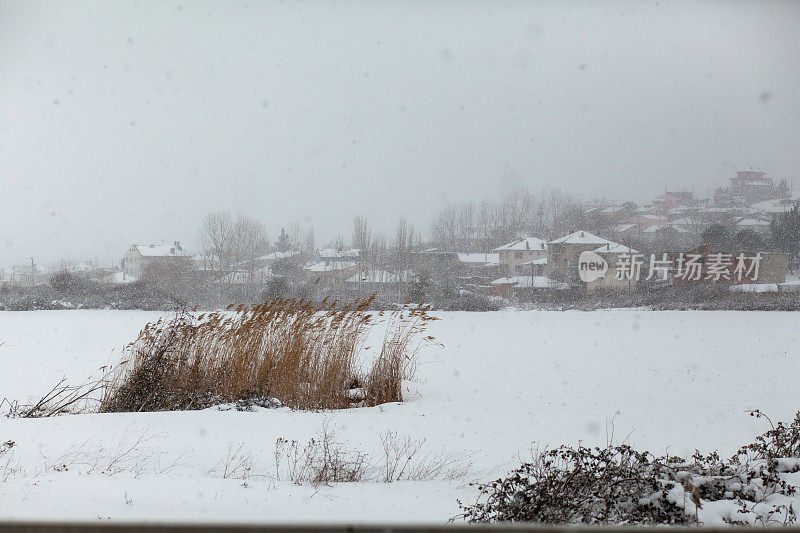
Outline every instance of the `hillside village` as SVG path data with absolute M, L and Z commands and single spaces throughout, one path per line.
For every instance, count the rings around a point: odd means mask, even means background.
M 523 300 L 551 291 L 634 291 L 671 285 L 717 285 L 758 292 L 793 292 L 800 287 L 792 273 L 797 257 L 798 236 L 781 231 L 778 219 L 790 215 L 798 202 L 785 179 L 777 182 L 763 171 L 741 171 L 706 198 L 699 198 L 690 190 L 666 191 L 644 205 L 603 201 L 581 202 L 564 196 L 556 204 L 551 197 L 536 205 L 527 192 L 512 193 L 496 206 L 465 204 L 450 206 L 435 218 L 430 239 L 425 240 L 402 220 L 394 243 L 388 245 L 383 237 L 371 235 L 365 219 L 356 219 L 351 247 L 341 242 L 324 248 L 313 247 L 313 232 L 309 238 L 290 237 L 283 229 L 277 242 L 267 246 L 265 238 L 236 253 L 211 246 L 193 250 L 178 241 L 166 244 L 132 244 L 116 266 L 102 267 L 92 261 L 18 265 L 0 271 L 0 282 L 6 292 L 81 280 L 101 285 L 116 286 L 147 283 L 183 301 L 221 304 L 287 297 L 346 299 L 376 294 L 379 302 L 396 303 L 473 295 L 490 298 Z M 581 276 L 579 262 L 590 251 L 605 270 L 602 276 L 588 281 Z M 689 256 L 695 256 L 696 275 L 687 276 L 683 267 Z

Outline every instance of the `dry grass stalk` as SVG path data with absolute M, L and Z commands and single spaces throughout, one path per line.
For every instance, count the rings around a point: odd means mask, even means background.
M 373 323 L 373 316 L 367 313 L 373 297 L 343 306 L 327 301 L 317 304 L 302 300 L 277 300 L 252 307 L 235 306 L 224 312 L 204 313 L 196 316 L 183 310 L 170 319 L 148 324 L 127 348 L 131 356 L 109 383 L 101 405 L 101 411 L 143 411 L 203 408 L 213 404 L 257 397 L 274 397 L 289 407 L 300 409 L 337 409 L 350 407 L 349 384 L 362 382 L 367 384 L 366 405 L 402 400 L 401 382 L 406 372 L 413 371 L 413 362 L 419 346 L 415 341 L 431 318 L 424 306 L 407 307 L 388 315 L 388 328 L 380 355 L 365 376 L 356 363 L 356 358 Z

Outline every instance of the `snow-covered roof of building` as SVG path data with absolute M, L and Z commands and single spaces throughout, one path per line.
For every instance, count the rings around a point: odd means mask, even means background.
M 358 263 L 351 261 L 321 261 L 319 262 L 310 264 L 305 267 L 305 270 L 312 272 L 328 272 L 332 271 L 345 270 L 356 267 Z
M 762 220 L 750 218 L 745 218 L 737 222 L 737 226 L 769 226 L 770 223 Z
M 397 283 L 410 281 L 414 275 L 412 271 L 404 271 L 399 274 L 380 269 L 372 269 L 367 271 L 363 271 L 352 276 L 345 281 L 349 283 L 357 283 L 361 282 L 368 283 Z
M 669 224 L 665 224 L 661 225 L 657 224 L 656 225 L 652 225 L 645 229 L 642 233 L 655 233 L 660 232 L 666 230 L 672 230 L 678 233 L 687 233 L 688 231 L 687 229 Z
M 671 222 L 670 224 L 675 225 L 699 225 L 698 221 L 693 219 L 690 217 L 684 217 L 679 219 L 678 219 Z
M 298 251 L 291 250 L 283 252 L 279 251 L 273 252 L 257 258 L 257 260 L 262 261 L 272 261 L 292 257 L 301 253 Z
M 499 264 L 499 254 L 495 253 L 459 253 L 457 254 L 459 262 L 465 263 L 492 264 Z
M 643 218 L 651 220 L 666 220 L 666 217 L 660 215 L 652 214 L 642 214 L 644 215 L 639 215 Z
M 608 243 L 601 246 L 592 251 L 599 254 L 606 253 L 626 253 L 635 254 L 639 253 L 636 249 L 632 249 L 632 248 L 626 245 L 618 243 Z
M 547 250 L 547 243 L 541 239 L 533 237 L 523 239 L 516 240 L 501 246 L 494 249 L 494 251 L 509 250 L 517 251 L 532 250 Z
M 346 249 L 340 250 L 332 248 L 324 248 L 317 251 L 317 255 L 322 258 L 338 259 L 339 258 L 351 258 L 360 256 L 360 250 L 354 248 L 350 249 Z
M 556 281 L 544 276 L 517 276 L 513 277 L 503 277 L 490 282 L 493 285 L 510 285 L 516 288 L 539 288 L 562 289 L 568 288 L 567 284 Z
M 577 231 L 575 232 L 550 242 L 549 244 L 559 244 L 563 243 L 568 244 L 596 244 L 600 245 L 610 243 L 615 244 L 611 241 L 597 236 L 585 231 Z
M 152 244 L 148 245 L 138 245 L 134 244 L 133 247 L 144 257 L 187 257 L 190 255 L 187 251 L 183 249 L 179 242 L 171 244 L 164 244 L 156 245 Z
M 768 200 L 753 204 L 749 207 L 758 211 L 768 213 L 780 213 L 788 211 L 792 209 L 798 200 L 797 198 L 785 198 L 779 199 Z
M 123 272 L 113 272 L 104 278 L 104 281 L 111 283 L 125 283 L 125 284 L 134 282 L 138 280 L 138 277 L 127 275 Z
M 623 232 L 627 231 L 635 227 L 637 225 L 633 223 L 626 223 L 624 224 L 620 224 L 612 228 L 611 227 L 611 231 L 620 233 Z
M 622 210 L 622 206 L 612 206 L 608 207 L 605 207 L 607 208 L 601 210 L 600 212 L 606 214 L 610 214 L 618 212 Z

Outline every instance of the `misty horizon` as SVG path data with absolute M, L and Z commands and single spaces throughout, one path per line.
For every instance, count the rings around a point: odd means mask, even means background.
M 690 188 L 703 199 L 741 170 L 756 168 L 790 184 L 800 168 L 800 108 L 796 105 L 800 78 L 800 6 L 792 3 L 719 4 L 611 2 L 602 4 L 522 3 L 354 3 L 168 4 L 0 4 L 0 106 L 4 127 L 0 133 L 0 179 L 4 193 L 0 263 L 94 259 L 117 263 L 130 245 L 180 241 L 195 252 L 198 228 L 209 211 L 240 213 L 263 221 L 272 239 L 294 222 L 313 227 L 319 247 L 340 237 L 349 242 L 353 216 L 365 216 L 376 233 L 390 236 L 403 216 L 427 237 L 435 213 L 452 202 L 495 200 L 514 188 L 560 189 L 581 199 L 645 202 L 666 189 Z

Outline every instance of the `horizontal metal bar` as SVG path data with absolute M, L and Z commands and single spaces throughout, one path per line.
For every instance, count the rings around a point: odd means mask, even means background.
M 238 525 L 224 524 L 181 524 L 123 523 L 99 522 L 71 523 L 49 522 L 0 522 L 0 533 L 275 533 L 279 532 L 296 533 L 445 533 L 529 531 L 537 533 L 586 533 L 590 529 L 600 529 L 607 533 L 629 533 L 633 530 L 637 533 L 662 533 L 666 530 L 674 531 L 675 527 L 655 526 L 622 527 L 618 526 L 558 526 L 537 524 L 505 523 L 472 525 L 463 523 L 455 524 L 395 525 L 361 524 L 333 524 L 329 525 L 293 524 Z M 703 533 L 730 533 L 732 528 L 702 527 Z M 779 528 L 782 533 L 800 533 L 800 527 Z

